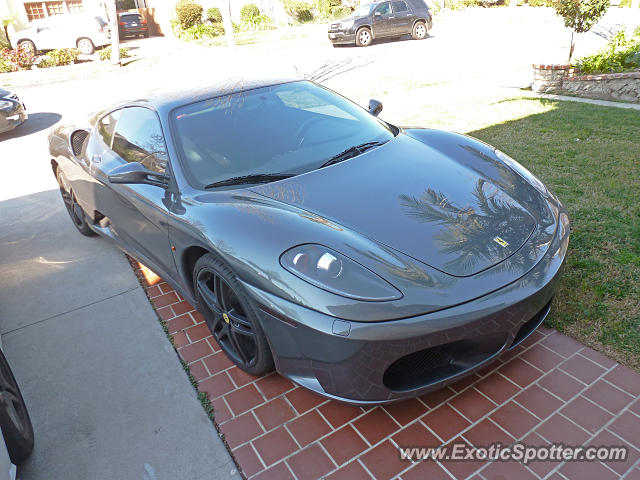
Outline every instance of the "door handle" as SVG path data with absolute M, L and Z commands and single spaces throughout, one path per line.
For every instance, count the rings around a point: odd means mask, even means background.
M 395 16 L 391 15 L 393 16 L 390 16 L 387 18 L 391 19 L 395 18 Z

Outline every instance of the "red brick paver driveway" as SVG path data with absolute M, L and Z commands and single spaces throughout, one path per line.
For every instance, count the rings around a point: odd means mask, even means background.
M 240 468 L 247 478 L 264 480 L 309 479 L 447 479 L 451 478 L 500 479 L 640 479 L 640 375 L 550 328 L 541 327 L 520 346 L 478 373 L 444 389 L 423 397 L 374 408 L 353 407 L 325 399 L 302 388 L 275 373 L 259 378 L 248 375 L 232 365 L 210 335 L 201 315 L 169 286 L 145 268 L 137 265 L 137 271 L 159 316 L 166 321 L 182 359 L 188 363 L 201 391 L 209 395 L 215 410 L 215 420 Z M 460 462 L 409 462 L 400 460 L 397 446 L 435 446 L 456 441 L 483 447 L 498 441 L 508 445 L 518 440 L 530 445 L 546 445 L 556 442 L 574 445 L 620 445 L 629 447 L 629 458 L 624 462 L 535 462 L 525 466 L 520 463 Z

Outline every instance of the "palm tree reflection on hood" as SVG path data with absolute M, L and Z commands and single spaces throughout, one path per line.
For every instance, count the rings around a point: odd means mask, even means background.
M 535 225 L 534 220 L 524 208 L 495 186 L 483 179 L 479 179 L 471 193 L 472 201 L 466 206 L 457 205 L 449 200 L 443 192 L 427 188 L 420 197 L 409 195 L 400 195 L 400 202 L 406 211 L 406 215 L 415 218 L 418 222 L 432 223 L 444 226 L 434 237 L 440 254 L 451 259 L 446 262 L 446 270 L 460 276 L 470 275 L 501 261 L 516 251 L 530 235 Z M 509 242 L 506 247 L 493 240 L 496 236 Z

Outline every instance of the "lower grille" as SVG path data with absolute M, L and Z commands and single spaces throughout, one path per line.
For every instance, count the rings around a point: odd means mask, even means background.
M 492 335 L 471 340 L 462 340 L 421 350 L 400 358 L 388 367 L 383 376 L 383 384 L 392 391 L 405 391 L 423 387 L 461 373 L 476 366 L 496 354 L 504 345 L 506 338 L 506 334 Z
M 512 343 L 509 349 L 513 348 L 519 344 L 527 338 L 544 320 L 548 314 L 550 309 L 553 298 L 535 315 L 521 326 Z

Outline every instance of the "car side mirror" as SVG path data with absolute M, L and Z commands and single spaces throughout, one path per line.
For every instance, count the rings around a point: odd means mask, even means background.
M 152 171 L 146 168 L 139 162 L 131 162 L 117 167 L 111 171 L 108 177 L 109 182 L 115 184 L 147 184 L 167 188 L 168 184 L 168 176 Z
M 383 108 L 383 103 L 375 99 L 371 99 L 369 102 L 368 107 L 368 112 L 377 117 L 379 115 Z

